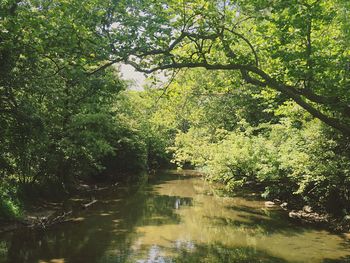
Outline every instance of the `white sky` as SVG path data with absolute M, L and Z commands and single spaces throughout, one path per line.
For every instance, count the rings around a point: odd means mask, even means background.
M 148 83 L 149 84 L 151 83 L 149 82 L 148 82 L 147 75 L 143 73 L 141 73 L 135 70 L 132 66 L 124 64 L 120 64 L 119 67 L 122 79 L 129 81 L 130 81 L 130 84 L 129 89 L 132 90 L 143 90 L 144 85 Z M 159 88 L 168 83 L 169 79 L 168 75 L 167 77 L 163 72 L 157 72 L 159 73 L 154 73 L 159 82 L 158 82 L 157 86 L 153 86 L 156 88 Z
M 124 64 L 120 64 L 119 68 L 121 75 L 122 78 L 131 82 L 132 84 L 131 83 L 130 89 L 135 90 L 142 90 L 145 83 L 146 83 L 146 79 L 145 74 L 141 73 L 136 71 L 132 66 Z

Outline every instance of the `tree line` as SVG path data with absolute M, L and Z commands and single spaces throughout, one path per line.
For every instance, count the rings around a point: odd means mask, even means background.
M 347 214 L 350 209 L 349 205 L 350 67 L 349 2 L 344 0 L 321 1 L 317 0 L 270 1 L 266 0 L 232 1 L 176 0 L 93 0 L 75 1 L 8 0 L 0 2 L 0 142 L 1 188 L 0 209 L 4 215 L 18 215 L 21 196 L 36 189 L 44 195 L 54 189 L 60 193 L 69 192 L 69 187 L 79 179 L 87 177 L 120 179 L 124 174 L 137 174 L 141 171 L 160 167 L 171 159 L 180 166 L 190 164 L 203 170 L 209 179 L 221 181 L 230 189 L 253 181 L 260 185 L 264 196 L 299 200 L 338 214 Z M 150 73 L 160 70 L 165 71 L 171 83 L 162 89 L 152 89 L 152 85 L 141 92 L 127 91 L 128 82 L 122 81 L 116 67 L 120 63 L 130 64 L 141 72 Z

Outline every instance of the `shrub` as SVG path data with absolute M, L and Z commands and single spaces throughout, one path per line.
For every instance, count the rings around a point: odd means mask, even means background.
M 290 119 L 283 119 L 277 124 L 264 124 L 257 128 L 251 128 L 244 131 L 225 132 L 221 131 L 212 136 L 216 139 L 211 138 L 204 132 L 191 129 L 185 134 L 181 133 L 177 137 L 175 147 L 174 159 L 178 164 L 189 162 L 203 170 L 209 180 L 219 181 L 225 184 L 228 190 L 232 190 L 236 187 L 244 185 L 248 181 L 257 183 L 263 186 L 264 190 L 262 196 L 266 198 L 281 198 L 285 200 L 302 200 L 306 203 L 332 213 L 348 213 L 350 209 L 349 205 L 350 195 L 350 159 L 346 144 L 328 131 L 320 121 L 314 120 L 306 122 L 300 127 L 296 127 Z M 257 130 L 263 130 L 263 132 L 256 133 Z
M 20 216 L 21 214 L 21 209 L 18 201 L 15 197 L 17 192 L 16 188 L 10 185 L 10 183 L 6 182 L 2 182 L 0 185 L 0 218 L 15 218 Z

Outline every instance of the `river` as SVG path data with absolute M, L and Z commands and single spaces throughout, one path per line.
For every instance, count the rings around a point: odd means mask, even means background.
M 350 262 L 350 243 L 342 237 L 314 227 L 302 226 L 291 220 L 282 211 L 264 208 L 264 202 L 250 197 L 221 197 L 216 194 L 216 187 L 189 173 L 169 173 L 159 176 L 152 182 L 141 187 L 119 187 L 102 191 L 95 196 L 99 201 L 86 210 L 79 209 L 75 212 L 73 221 L 54 225 L 47 229 L 22 229 L 0 235 L 0 263 L 47 263 L 75 263 L 79 262 L 90 263 L 99 262 L 103 263 L 134 262 L 143 263 L 188 262 L 297 262 Z M 72 203 L 82 201 L 73 198 Z

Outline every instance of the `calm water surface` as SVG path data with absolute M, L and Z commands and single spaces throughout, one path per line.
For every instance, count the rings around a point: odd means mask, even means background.
M 197 177 L 181 174 L 165 174 L 156 181 L 139 189 L 119 188 L 113 190 L 103 191 L 95 196 L 99 201 L 87 210 L 76 212 L 74 221 L 60 224 L 45 230 L 34 230 L 26 229 L 0 235 L 0 263 L 7 262 L 25 263 L 30 262 L 40 263 L 95 262 L 117 263 L 122 262 L 156 263 L 169 262 L 339 262 L 350 262 L 350 243 L 341 237 L 315 228 L 299 226 L 292 222 L 280 211 L 265 209 L 263 202 L 240 197 L 220 197 L 214 194 L 215 188 Z M 78 203 L 83 200 L 73 199 L 71 204 Z

